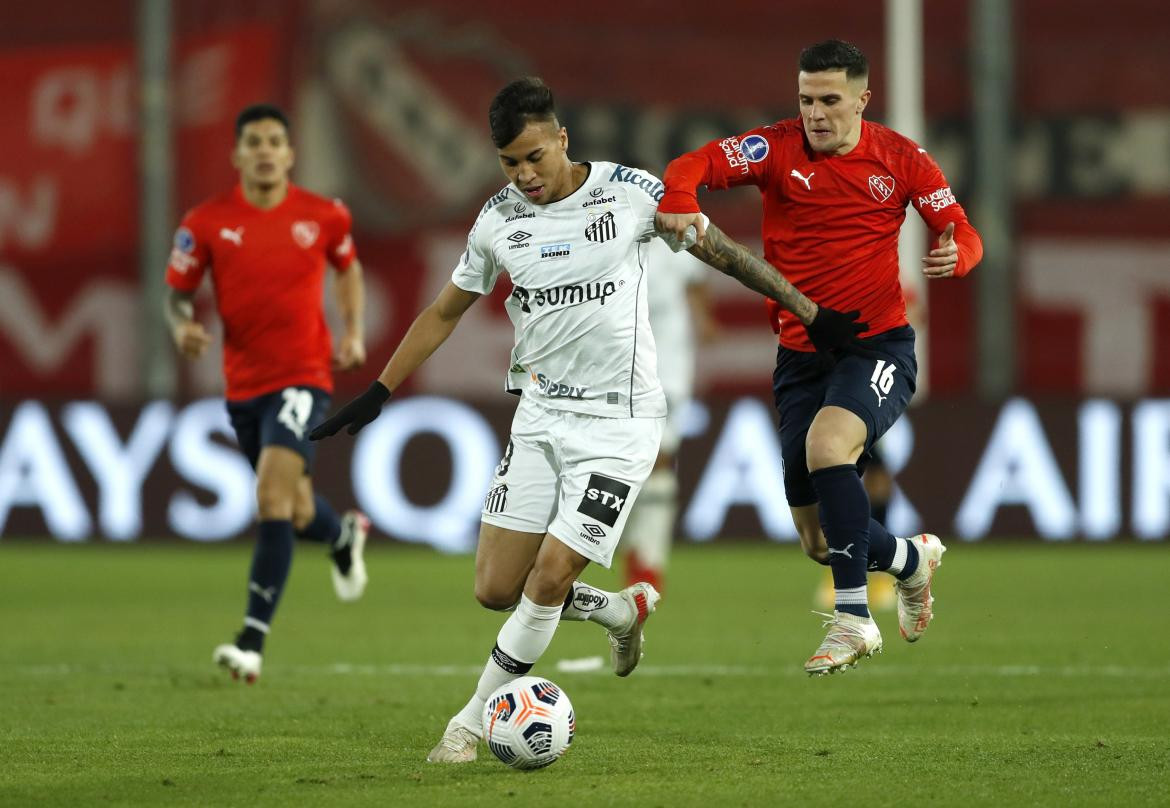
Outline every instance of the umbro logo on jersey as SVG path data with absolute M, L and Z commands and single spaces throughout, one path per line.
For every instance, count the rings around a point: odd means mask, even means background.
M 531 245 L 526 240 L 530 238 L 532 234 L 522 230 L 517 230 L 507 237 L 507 240 L 513 242 L 509 249 L 509 250 L 523 248 Z
M 807 177 L 803 175 L 797 170 L 793 169 L 790 173 L 790 177 L 797 179 L 805 185 L 806 189 L 811 191 L 811 180 L 815 173 L 816 172 L 811 172 Z
M 629 496 L 630 486 L 619 481 L 600 474 L 590 474 L 585 493 L 577 509 L 578 512 L 612 527 L 614 527 Z
M 892 176 L 880 176 L 874 175 L 869 177 L 868 181 L 868 185 L 871 195 L 879 202 L 884 202 L 892 195 L 895 186 L 895 182 Z
M 304 249 L 309 249 L 315 244 L 320 233 L 320 227 L 317 221 L 304 220 L 302 221 L 297 221 L 292 224 L 291 231 L 292 236 L 297 245 Z
M 245 227 L 241 226 L 233 229 L 221 228 L 219 234 L 220 238 L 231 242 L 238 246 L 242 246 L 242 238 Z
M 592 222 L 585 230 L 585 235 L 588 240 L 597 243 L 602 243 L 612 239 L 616 236 L 616 225 L 614 213 L 611 210 L 595 218 L 591 217 Z

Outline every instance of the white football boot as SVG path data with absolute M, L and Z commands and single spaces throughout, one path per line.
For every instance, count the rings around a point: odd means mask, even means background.
M 655 611 L 660 595 L 650 583 L 640 582 L 622 590 L 618 595 L 630 605 L 632 612 L 630 622 L 623 628 L 610 631 L 608 636 L 611 647 L 611 663 L 615 674 L 621 677 L 628 676 L 637 666 L 642 655 L 643 636 L 642 627 L 650 615 Z
M 359 510 L 349 510 L 342 516 L 340 536 L 334 545 L 331 554 L 331 570 L 333 586 L 338 599 L 344 602 L 356 601 L 361 597 L 368 582 L 368 577 L 364 560 L 364 549 L 371 521 Z
M 876 623 L 870 618 L 865 618 L 843 612 L 835 611 L 832 615 L 825 613 L 813 612 L 827 618 L 824 623 L 829 629 L 824 640 L 813 655 L 805 662 L 804 669 L 809 675 L 826 675 L 855 666 L 860 659 L 869 657 L 882 651 L 882 638 Z
M 243 678 L 247 684 L 254 684 L 260 676 L 262 659 L 261 655 L 255 651 L 241 649 L 233 643 L 218 645 L 213 652 L 213 662 L 229 671 L 234 681 Z
M 922 534 L 908 539 L 918 551 L 919 561 L 915 571 L 906 581 L 895 581 L 898 595 L 897 611 L 901 636 L 908 642 L 916 642 L 926 630 L 933 616 L 931 586 L 935 572 L 941 564 L 941 559 L 946 549 L 937 536 L 930 534 Z
M 462 725 L 455 723 L 453 719 L 448 725 L 442 737 L 426 758 L 427 762 L 436 763 L 462 763 L 476 761 L 479 738 L 473 731 Z

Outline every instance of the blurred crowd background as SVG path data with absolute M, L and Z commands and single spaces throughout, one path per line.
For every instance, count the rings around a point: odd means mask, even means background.
M 934 0 L 577 4 L 346 0 L 107 0 L 0 6 L 0 505 L 0 535 L 80 540 L 229 539 L 247 534 L 252 495 L 249 468 L 229 450 L 218 350 L 194 365 L 177 362 L 158 314 L 171 231 L 186 208 L 232 184 L 233 117 L 246 104 L 271 100 L 289 110 L 297 154 L 296 183 L 349 204 L 368 289 L 368 369 L 337 379 L 339 398 L 366 387 L 417 312 L 448 279 L 478 208 L 504 181 L 487 133 L 487 105 L 499 86 L 522 74 L 540 75 L 553 87 L 575 160 L 609 159 L 660 173 L 674 155 L 796 112 L 796 60 L 801 47 L 829 36 L 854 41 L 871 61 L 869 119 L 891 123 L 900 56 L 919 66 L 921 141 L 938 161 L 989 247 L 985 263 L 967 278 L 921 287 L 924 394 L 890 436 L 887 457 L 898 483 L 892 526 L 976 539 L 1164 540 L 1170 533 L 1170 88 L 1170 19 L 1161 0 Z M 510 338 L 503 282 L 410 384 L 394 419 L 382 419 L 355 443 L 329 445 L 321 454 L 317 481 L 340 504 L 356 500 L 390 538 L 467 550 L 514 403 L 501 389 Z M 699 396 L 679 460 L 685 498 L 678 531 L 681 540 L 791 540 L 769 400 L 775 342 L 759 300 L 717 275 L 710 286 L 721 336 L 698 351 Z M 759 194 L 747 189 L 705 198 L 705 209 L 731 236 L 759 245 Z M 893 13 L 921 12 L 918 36 L 892 37 Z M 205 287 L 203 315 L 215 322 Z

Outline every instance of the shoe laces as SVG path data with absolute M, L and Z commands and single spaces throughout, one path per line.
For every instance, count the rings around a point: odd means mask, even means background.
M 478 742 L 478 738 L 469 730 L 463 727 L 454 727 L 444 733 L 439 744 L 454 752 L 461 752 L 470 746 L 475 746 Z
M 824 618 L 822 626 L 830 629 L 818 650 L 842 649 L 848 651 L 858 651 L 866 647 L 866 637 L 862 627 L 851 622 L 844 622 L 836 615 L 813 610 L 813 613 Z

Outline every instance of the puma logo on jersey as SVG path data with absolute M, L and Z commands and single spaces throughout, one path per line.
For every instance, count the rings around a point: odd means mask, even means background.
M 233 242 L 237 246 L 242 246 L 242 237 L 244 229 L 242 225 L 234 229 L 225 228 L 221 228 L 219 234 L 222 239 Z
M 843 555 L 848 558 L 852 559 L 852 555 L 849 551 L 854 545 L 854 543 L 850 543 L 843 549 L 838 549 L 828 548 L 828 552 L 830 556 L 835 553 Z
M 794 169 L 790 172 L 790 176 L 799 180 L 804 183 L 806 189 L 811 191 L 811 187 L 810 183 L 811 179 L 815 174 L 815 172 L 811 172 L 807 177 L 803 176 L 798 170 Z

